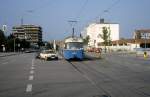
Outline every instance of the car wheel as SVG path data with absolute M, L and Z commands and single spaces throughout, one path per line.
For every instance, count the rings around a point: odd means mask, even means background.
M 43 58 L 44 57 L 40 57 L 41 61 Z
M 49 60 L 47 59 L 49 58 L 45 57 L 45 61 Z
M 57 60 L 58 60 L 58 57 L 54 58 Z

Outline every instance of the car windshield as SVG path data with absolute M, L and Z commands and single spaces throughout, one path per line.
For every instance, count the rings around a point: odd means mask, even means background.
M 48 51 L 43 51 L 44 54 L 52 53 L 56 53 L 54 51 L 50 50 Z

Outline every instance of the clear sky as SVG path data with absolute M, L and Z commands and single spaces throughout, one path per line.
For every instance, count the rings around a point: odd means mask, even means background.
M 21 17 L 23 17 L 24 23 L 25 24 L 33 24 L 42 26 L 43 30 L 43 40 L 63 39 L 69 35 L 71 35 L 71 27 L 68 21 L 72 20 L 76 20 L 78 21 L 75 26 L 77 36 L 82 31 L 84 27 L 93 21 L 97 20 L 101 17 L 105 18 L 106 20 L 107 21 L 120 24 L 120 37 L 129 38 L 131 38 L 135 29 L 146 29 L 150 28 L 150 0 L 0 0 L 0 28 L 4 24 L 8 25 L 8 29 L 7 34 L 11 33 L 12 26 L 21 24 Z

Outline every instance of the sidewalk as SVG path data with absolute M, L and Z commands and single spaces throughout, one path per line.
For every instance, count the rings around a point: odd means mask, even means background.
M 0 52 L 0 57 L 2 57 L 14 55 L 19 54 L 15 52 Z

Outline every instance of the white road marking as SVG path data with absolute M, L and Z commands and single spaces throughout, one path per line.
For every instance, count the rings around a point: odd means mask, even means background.
M 35 66 L 34 63 L 35 59 L 32 59 L 32 63 L 31 66 L 34 67 Z
M 33 67 L 35 66 L 34 63 L 34 59 L 32 59 L 32 64 L 30 65 L 32 65 L 30 69 L 31 69 L 30 74 L 35 74 L 34 73 L 34 70 L 32 69 L 36 69 Z M 27 92 L 32 92 L 32 84 L 27 84 L 26 91 Z M 35 76 L 31 75 L 29 76 L 29 80 L 33 80 L 35 78 L 33 77 Z
M 5 63 L 1 63 L 4 64 L 8 64 L 8 62 L 3 62 Z
M 34 70 L 32 70 L 31 69 L 30 74 L 34 74 Z
M 31 67 L 32 70 L 36 68 L 32 67 Z
M 29 75 L 29 80 L 33 80 L 34 76 L 32 74 L 30 77 Z
M 28 84 L 26 90 L 26 92 L 32 92 L 32 84 Z
M 32 65 L 34 65 L 34 59 L 32 59 Z

